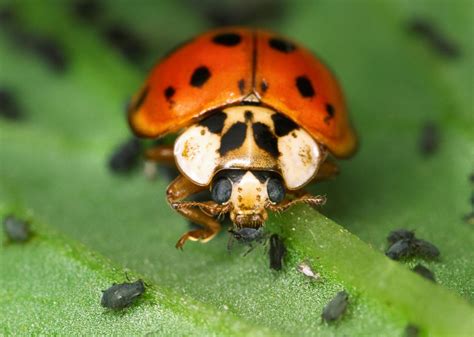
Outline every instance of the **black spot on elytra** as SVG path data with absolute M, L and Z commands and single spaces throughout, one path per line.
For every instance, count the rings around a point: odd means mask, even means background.
M 211 74 L 209 70 L 206 66 L 201 66 L 197 68 L 196 68 L 193 73 L 190 80 L 190 85 L 194 87 L 198 87 L 198 88 L 202 87 L 209 78 L 210 78 Z
M 280 137 L 287 135 L 289 133 L 294 130 L 300 128 L 297 124 L 287 117 L 280 113 L 276 113 L 271 116 L 272 119 L 274 124 L 275 134 Z
M 132 63 L 136 64 L 140 64 L 143 60 L 146 55 L 147 48 L 143 40 L 138 37 L 131 29 L 131 28 L 122 23 L 113 23 L 105 28 L 103 35 L 106 41 L 112 46 L 120 52 L 126 59 Z
M 253 115 L 252 111 L 248 110 L 246 110 L 244 114 L 245 120 L 246 122 L 254 120 L 253 119 Z
M 149 91 L 149 87 L 147 86 L 141 91 L 138 97 L 134 103 L 129 107 L 129 112 L 132 112 L 138 110 L 143 104 L 147 97 Z
M 235 33 L 220 33 L 222 34 L 215 35 L 212 40 L 215 44 L 217 44 L 225 46 L 234 46 L 238 45 L 241 41 L 242 39 L 240 35 Z
M 298 90 L 302 97 L 308 98 L 309 97 L 313 97 L 315 94 L 315 92 L 311 82 L 307 77 L 303 75 L 304 76 L 298 76 L 296 79 L 296 85 Z
M 245 139 L 246 135 L 247 125 L 241 122 L 238 122 L 233 125 L 227 131 L 222 137 L 219 152 L 221 156 L 225 155 L 227 152 L 235 149 L 240 147 L 243 143 Z
M 11 90 L 4 88 L 0 88 L 0 116 L 12 120 L 18 120 L 22 118 L 22 114 L 21 114 L 19 106 L 15 96 Z
M 83 22 L 90 23 L 94 24 L 98 22 L 104 11 L 102 5 L 99 1 L 95 0 L 77 0 L 72 3 L 72 11 L 75 16 Z
M 174 94 L 175 94 L 175 90 L 174 87 L 170 86 L 169 86 L 165 89 L 164 94 L 167 101 L 170 101 Z
M 267 125 L 259 122 L 252 124 L 253 131 L 255 143 L 263 150 L 275 157 L 278 157 L 280 153 L 278 149 L 277 139 L 275 135 L 271 131 Z
M 291 42 L 280 38 L 271 38 L 269 41 L 269 45 L 272 49 L 285 53 L 289 53 L 295 50 L 296 46 Z
M 218 110 L 210 115 L 199 122 L 199 125 L 201 125 L 208 128 L 208 129 L 211 133 L 220 134 L 222 131 L 224 124 L 225 120 L 228 116 L 222 111 Z
M 241 94 L 244 94 L 245 92 L 245 81 L 246 80 L 242 79 L 238 81 L 238 87 Z
M 260 84 L 260 86 L 262 93 L 266 92 L 268 88 L 268 84 L 266 80 L 262 80 Z
M 329 123 L 329 121 L 333 118 L 334 118 L 335 113 L 335 109 L 334 109 L 333 105 L 328 103 L 328 104 L 325 105 L 326 110 L 327 114 L 324 120 L 325 123 Z

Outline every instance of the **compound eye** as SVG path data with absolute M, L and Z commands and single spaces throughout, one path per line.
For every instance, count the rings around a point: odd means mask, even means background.
M 232 184 L 230 180 L 226 178 L 220 178 L 213 184 L 211 192 L 211 196 L 214 201 L 219 204 L 222 204 L 226 202 L 230 199 L 232 191 Z
M 280 180 L 275 178 L 272 178 L 268 181 L 267 186 L 267 190 L 268 196 L 271 202 L 275 203 L 279 203 L 280 202 L 284 199 L 285 195 L 285 190 Z

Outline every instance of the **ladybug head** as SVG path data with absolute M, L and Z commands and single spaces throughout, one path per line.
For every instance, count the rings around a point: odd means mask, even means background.
M 268 217 L 266 207 L 280 203 L 285 197 L 285 189 L 281 177 L 275 173 L 266 171 L 232 170 L 225 170 L 220 172 L 213 180 L 211 191 L 212 200 L 221 205 L 227 205 L 230 213 L 230 218 L 234 225 L 231 231 L 237 237 L 252 237 L 256 235 L 247 235 L 262 227 Z

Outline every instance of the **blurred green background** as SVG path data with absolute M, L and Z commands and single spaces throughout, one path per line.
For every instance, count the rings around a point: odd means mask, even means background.
M 171 1 L 24 1 L 0 1 L 0 215 L 12 214 L 29 219 L 36 236 L 25 245 L 3 245 L 0 250 L 0 333 L 8 335 L 45 334 L 192 335 L 403 336 L 406 324 L 418 325 L 422 336 L 466 336 L 474 334 L 474 259 L 473 204 L 474 140 L 473 81 L 474 1 L 368 1 L 189 0 Z M 311 187 L 311 191 L 329 197 L 321 211 L 329 220 L 309 208 L 299 207 L 269 221 L 268 229 L 282 234 L 289 249 L 282 273 L 269 270 L 266 247 L 258 247 L 244 258 L 245 246 L 227 253 L 225 232 L 208 244 L 188 243 L 182 253 L 173 247 L 177 239 L 188 227 L 186 221 L 169 208 L 163 196 L 168 180 L 164 173 L 152 183 L 144 178 L 140 161 L 135 169 L 122 173 L 110 171 L 109 160 L 118 147 L 131 137 L 125 119 L 125 106 L 155 62 L 177 44 L 208 29 L 223 25 L 249 25 L 273 30 L 300 42 L 317 53 L 336 73 L 344 89 L 352 119 L 360 137 L 360 150 L 353 159 L 341 163 L 340 177 Z M 394 263 L 384 256 L 388 231 L 398 228 L 414 229 L 417 236 L 435 244 L 441 251 L 440 261 L 408 260 Z M 125 269 L 133 277 L 143 277 L 150 285 L 144 298 L 123 313 L 110 313 L 99 306 L 101 291 L 114 282 L 125 282 Z M 343 287 L 351 294 L 348 313 L 334 325 L 321 324 L 320 313 L 325 304 Z M 296 271 L 296 265 L 306 259 L 322 276 L 322 282 L 312 282 Z M 420 261 L 436 274 L 436 286 L 408 270 Z

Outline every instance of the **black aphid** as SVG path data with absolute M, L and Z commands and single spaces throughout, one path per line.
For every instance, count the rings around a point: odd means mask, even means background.
M 232 229 L 228 231 L 233 235 L 233 238 L 237 240 L 240 243 L 247 244 L 251 243 L 255 241 L 260 241 L 263 239 L 264 235 L 263 228 L 261 227 L 257 229 L 253 228 L 247 228 L 245 227 L 238 230 L 234 230 Z
M 25 220 L 19 219 L 12 215 L 7 215 L 3 220 L 3 228 L 7 238 L 11 242 L 15 242 L 22 243 L 27 241 L 31 236 L 31 231 L 29 225 Z
M 276 234 L 272 234 L 270 237 L 270 247 L 269 252 L 270 268 L 276 270 L 281 270 L 282 268 L 283 259 L 286 252 L 286 248 L 281 238 Z
M 440 255 L 439 249 L 434 245 L 428 241 L 416 238 L 413 231 L 409 231 L 404 229 L 400 229 L 391 232 L 387 238 L 390 245 L 385 254 L 392 259 L 397 260 L 403 258 L 416 256 L 428 259 L 437 259 Z
M 429 242 L 425 240 L 420 239 L 417 239 L 413 240 L 413 254 L 427 259 L 436 259 L 440 256 L 440 252 L 438 248 L 436 246 Z
M 140 64 L 146 56 L 148 49 L 144 41 L 137 36 L 131 29 L 131 28 L 122 23 L 115 23 L 110 25 L 105 29 L 103 33 L 104 37 L 110 45 L 117 49 L 126 59 L 135 64 Z
M 135 138 L 131 138 L 118 146 L 114 151 L 112 155 L 109 160 L 108 164 L 111 171 L 118 173 L 125 173 L 129 172 L 134 169 L 137 165 L 139 161 L 141 153 L 142 148 L 139 140 Z
M 101 3 L 96 0 L 75 0 L 72 4 L 72 11 L 75 16 L 82 21 L 86 23 L 94 24 L 98 23 L 99 18 L 102 16 L 104 10 Z
M 387 240 L 390 245 L 392 245 L 398 241 L 405 239 L 414 239 L 415 236 L 414 231 L 412 231 L 404 229 L 396 229 L 398 230 L 391 231 L 387 237 Z
M 411 32 L 425 39 L 427 43 L 431 46 L 431 49 L 440 55 L 448 59 L 455 59 L 460 57 L 461 53 L 460 49 L 457 43 L 443 34 L 435 24 L 423 18 L 418 17 L 411 20 L 408 27 Z
M 405 328 L 404 335 L 404 337 L 418 337 L 419 335 L 419 328 L 416 326 L 412 324 L 408 324 Z
M 423 277 L 432 281 L 435 282 L 435 277 L 433 272 L 424 266 L 420 264 L 417 264 L 412 270 Z
M 337 294 L 324 308 L 321 316 L 323 320 L 329 323 L 338 320 L 342 316 L 345 311 L 347 307 L 348 301 L 349 296 L 347 292 L 342 291 L 337 293 Z
M 389 248 L 386 252 L 386 256 L 394 260 L 398 260 L 404 257 L 408 257 L 413 255 L 413 251 L 412 242 L 414 240 L 408 239 L 403 239 L 398 241 L 397 241 L 389 247 Z
M 115 310 L 119 310 L 124 308 L 134 303 L 137 298 L 145 292 L 145 285 L 142 279 L 137 280 L 137 281 L 130 283 L 115 284 L 111 287 L 104 291 L 102 296 L 101 303 L 102 306 L 111 309 Z

